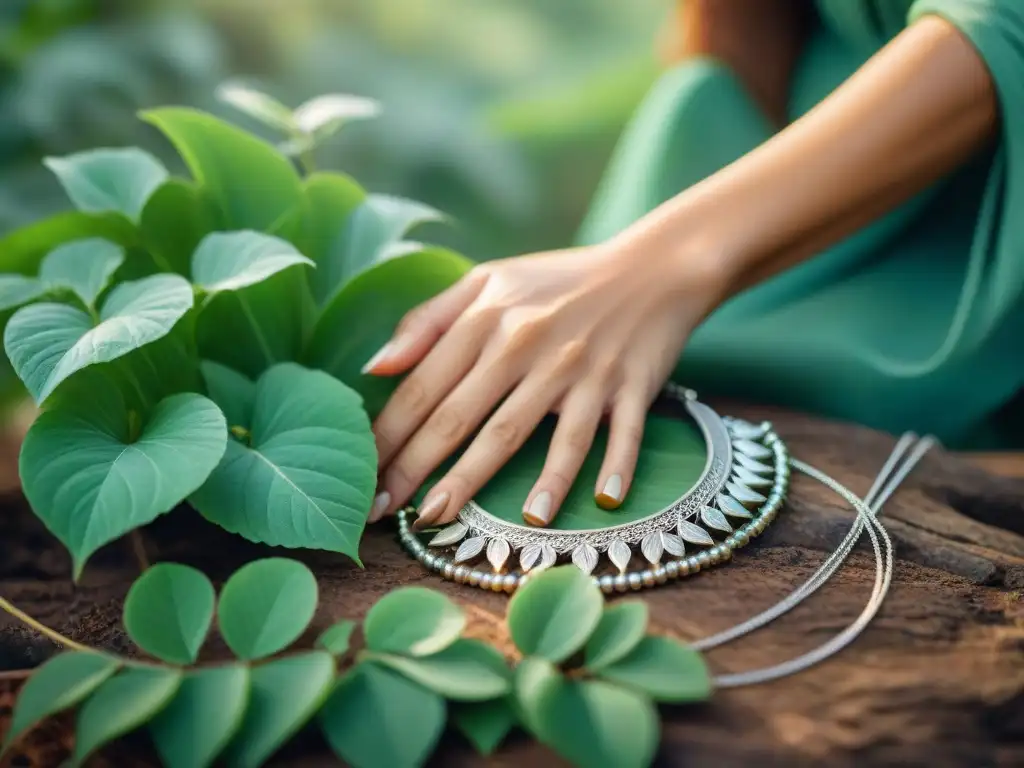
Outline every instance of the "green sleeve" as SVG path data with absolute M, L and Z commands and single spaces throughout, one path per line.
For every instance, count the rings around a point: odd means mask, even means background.
M 940 16 L 958 28 L 973 45 L 991 73 L 1000 103 L 1000 142 L 980 208 L 967 273 L 952 330 L 951 347 L 967 351 L 982 344 L 1000 328 L 1020 320 L 1024 290 L 1024 0 L 915 0 L 908 15 L 910 24 L 927 14 Z

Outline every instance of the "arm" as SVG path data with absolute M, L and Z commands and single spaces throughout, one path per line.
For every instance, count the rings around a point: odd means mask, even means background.
M 820 105 L 756 150 L 657 209 L 620 237 L 618 249 L 654 249 L 689 272 L 693 259 L 710 259 L 701 268 L 716 275 L 723 298 L 808 258 L 885 213 L 963 163 L 994 137 L 997 127 L 997 100 L 989 73 L 973 46 L 951 25 L 938 17 L 926 17 L 903 32 Z
M 663 36 L 661 47 L 662 56 L 669 64 L 695 57 L 705 56 L 717 59 L 727 64 L 776 126 L 784 125 L 786 121 L 790 79 L 814 16 L 812 0 L 678 0 Z

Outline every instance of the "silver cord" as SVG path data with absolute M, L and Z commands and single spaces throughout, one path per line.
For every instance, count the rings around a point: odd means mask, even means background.
M 831 477 L 804 462 L 792 460 L 793 467 L 824 484 L 846 500 L 857 512 L 857 516 L 846 537 L 809 580 L 777 604 L 741 624 L 695 643 L 693 647 L 699 650 L 707 650 L 758 629 L 794 608 L 830 579 L 852 550 L 866 526 L 870 537 L 876 565 L 875 582 L 867 604 L 856 620 L 828 642 L 798 657 L 774 666 L 746 672 L 719 676 L 715 680 L 717 687 L 733 687 L 769 681 L 801 671 L 832 656 L 850 644 L 868 625 L 880 608 L 891 582 L 893 567 L 893 553 L 891 541 L 876 515 L 887 500 L 936 441 L 930 436 L 919 440 L 904 463 L 897 468 L 898 462 L 917 438 L 909 432 L 900 439 L 865 498 L 861 499 Z

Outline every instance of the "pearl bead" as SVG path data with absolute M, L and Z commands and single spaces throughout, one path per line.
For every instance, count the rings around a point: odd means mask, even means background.
M 620 573 L 614 577 L 614 586 L 616 591 L 621 593 L 627 591 L 628 587 L 628 583 L 627 578 L 625 574 Z
M 685 563 L 689 573 L 698 573 L 701 569 L 701 563 L 698 556 L 691 556 L 686 559 Z
M 643 586 L 648 587 L 652 587 L 656 584 L 655 579 L 653 572 L 649 569 L 646 569 L 640 573 Z
M 486 573 L 481 575 L 479 582 L 479 586 L 483 589 L 487 590 L 491 589 L 494 578 L 494 574 Z
M 701 551 L 696 557 L 698 563 L 702 568 L 706 567 L 710 564 L 711 560 L 709 553 L 706 551 Z
M 638 591 L 643 586 L 641 577 L 639 573 L 634 572 L 627 575 L 628 586 L 631 590 Z
M 469 569 L 465 565 L 460 565 L 455 568 L 454 573 L 454 580 L 458 583 L 462 584 L 466 582 L 469 573 Z
M 454 570 L 455 566 L 450 562 L 446 562 L 443 566 L 442 570 L 442 574 L 444 578 L 451 580 L 454 575 Z
M 654 569 L 654 578 L 657 584 L 663 584 L 667 582 L 668 576 L 664 565 L 660 565 Z
M 478 586 L 481 578 L 483 574 L 476 569 L 470 571 L 469 575 L 467 577 L 467 583 L 472 586 Z
M 496 573 L 493 576 L 490 587 L 492 591 L 497 592 L 504 591 L 504 575 Z
M 502 580 L 502 586 L 504 591 L 508 593 L 514 592 L 518 585 L 518 578 L 513 574 L 506 574 Z
M 673 579 L 679 577 L 680 565 L 680 561 L 671 561 L 665 565 L 666 571 L 668 577 Z
M 604 593 L 610 593 L 614 587 L 614 578 L 609 574 L 605 574 L 598 579 L 600 587 Z

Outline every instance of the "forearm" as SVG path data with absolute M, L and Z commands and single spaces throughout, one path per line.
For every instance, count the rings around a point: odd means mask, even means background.
M 952 25 L 930 16 L 909 27 L 820 105 L 748 155 L 665 203 L 620 236 L 620 245 L 666 254 L 669 264 L 680 266 L 680 275 L 696 267 L 717 278 L 723 298 L 808 258 L 890 210 L 956 168 L 993 138 L 998 121 L 997 101 L 990 75 L 975 49 Z

